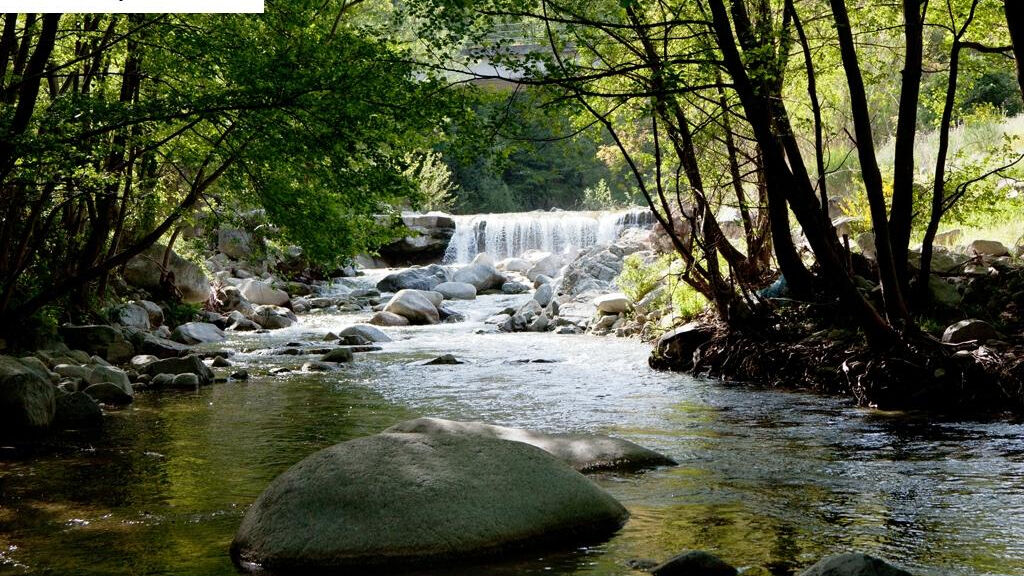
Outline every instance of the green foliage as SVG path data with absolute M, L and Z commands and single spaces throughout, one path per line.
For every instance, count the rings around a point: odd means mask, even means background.
M 667 271 L 670 261 L 667 256 L 660 258 L 650 265 L 644 263 L 643 258 L 636 254 L 631 254 L 624 259 L 621 274 L 613 281 L 632 302 L 638 302 L 665 281 Z
M 169 302 L 165 304 L 164 313 L 164 324 L 174 327 L 194 320 L 202 308 L 202 304 L 179 302 Z
M 418 207 L 424 210 L 431 210 L 450 211 L 456 200 L 453 194 L 455 188 L 451 171 L 441 158 L 440 154 L 436 152 L 421 153 L 416 157 L 409 156 L 409 168 L 404 172 L 405 176 L 415 183 L 418 189 L 420 201 Z
M 624 258 L 622 271 L 614 282 L 632 302 L 637 302 L 661 288 L 651 303 L 651 309 L 671 307 L 673 315 L 678 319 L 685 321 L 692 319 L 704 311 L 708 304 L 707 298 L 681 279 L 683 264 L 680 260 L 673 260 L 671 256 L 665 255 L 647 264 L 639 255 L 633 254 Z

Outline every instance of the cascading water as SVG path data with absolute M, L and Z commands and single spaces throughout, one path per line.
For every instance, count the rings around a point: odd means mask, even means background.
M 449 243 L 444 259 L 445 263 L 469 263 L 478 253 L 486 252 L 497 260 L 519 256 L 531 249 L 560 254 L 575 249 L 582 249 L 599 244 L 607 244 L 613 242 L 623 230 L 630 228 L 649 228 L 654 222 L 653 214 L 646 208 L 633 208 L 628 210 L 579 212 L 575 211 L 530 212 L 455 216 L 456 230 Z

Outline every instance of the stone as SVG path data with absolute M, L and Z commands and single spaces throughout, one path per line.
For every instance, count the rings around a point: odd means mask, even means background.
M 933 243 L 939 245 L 952 246 L 956 245 L 960 240 L 963 234 L 961 229 L 953 229 L 945 232 L 937 233 L 934 238 Z
M 140 333 L 132 338 L 137 350 L 141 354 L 157 356 L 159 358 L 169 358 L 178 357 L 186 355 L 190 352 L 190 348 L 186 345 L 171 340 L 167 338 L 160 337 L 155 334 Z
M 1000 339 L 1001 335 L 991 325 L 984 321 L 976 319 L 966 319 L 953 324 L 947 327 L 943 333 L 941 342 L 953 344 L 975 341 L 982 344 L 990 340 Z
M 138 355 L 132 358 L 129 364 L 135 371 L 142 371 L 149 364 L 158 360 L 158 358 L 154 355 L 143 354 L 145 355 Z
M 597 312 L 596 306 L 589 302 L 568 302 L 559 306 L 558 313 L 558 321 L 563 324 L 571 324 L 578 327 L 586 327 Z
M 389 336 L 379 329 L 374 326 L 366 324 L 356 324 L 343 329 L 339 334 L 340 337 L 357 336 L 362 338 L 366 341 L 358 344 L 363 344 L 371 342 L 391 342 L 392 340 Z
M 658 340 L 649 362 L 653 368 L 666 368 L 683 371 L 693 367 L 694 363 L 694 358 L 701 346 L 709 342 L 714 335 L 714 330 L 710 327 L 702 325 L 696 322 L 690 322 L 661 336 Z
M 238 287 L 229 285 L 219 288 L 216 294 L 217 304 L 218 309 L 224 312 L 228 312 L 240 310 L 250 307 L 251 303 L 244 297 Z
M 878 558 L 860 553 L 848 553 L 826 557 L 800 574 L 800 576 L 911 576 L 910 573 L 894 566 Z
M 622 293 L 612 293 L 600 296 L 594 299 L 594 304 L 600 312 L 608 314 L 620 314 L 625 312 L 630 309 L 631 305 L 629 298 Z
M 269 284 L 259 279 L 245 279 L 240 282 L 237 287 L 241 295 L 247 300 L 255 305 L 266 305 L 281 306 L 287 303 L 290 298 L 287 292 L 273 287 Z
M 511 319 L 511 315 L 503 313 L 488 317 L 484 322 L 485 324 L 492 325 L 501 325 Z
M 160 373 L 152 376 L 148 384 L 148 388 L 159 389 L 168 388 L 172 386 L 175 375 L 174 374 Z
M 222 253 L 234 259 L 239 260 L 247 259 L 252 255 L 251 236 L 247 230 L 222 228 L 218 231 L 217 250 Z
M 307 362 L 303 364 L 302 369 L 303 372 L 327 372 L 335 370 L 336 366 L 334 364 L 320 361 L 313 362 Z
M 536 290 L 533 296 L 533 300 L 535 301 L 543 308 L 547 307 L 553 299 L 554 293 L 553 287 L 549 283 L 540 285 Z
M 294 313 L 286 308 L 280 306 L 270 305 L 259 305 L 254 308 L 251 320 L 260 326 L 265 329 L 277 329 L 288 328 L 298 321 Z
M 344 442 L 312 454 L 273 480 L 246 513 L 231 545 L 231 556 L 237 565 L 271 571 L 334 572 L 360 573 L 393 570 L 558 545 L 574 545 L 609 536 L 625 522 L 629 514 L 617 501 L 583 476 L 537 448 L 516 442 L 453 434 L 391 434 L 385 433 Z
M 551 278 L 559 277 L 561 270 L 565 263 L 562 257 L 556 254 L 548 254 L 537 261 L 526 273 L 527 278 L 532 282 L 536 281 L 538 277 L 542 275 Z
M 385 311 L 378 311 L 369 319 L 368 323 L 377 326 L 406 326 L 410 324 L 408 319 L 400 315 Z
M 417 363 L 420 365 L 456 365 L 463 364 L 465 363 L 451 354 L 445 354 L 435 358 Z
M 528 444 L 541 449 L 580 472 L 589 472 L 605 470 L 633 471 L 662 466 L 673 466 L 677 463 L 670 458 L 626 440 L 602 435 L 584 434 L 549 434 L 476 422 L 464 422 L 432 418 L 419 418 L 400 423 L 389 428 L 384 432 L 399 433 L 451 434 L 500 439 Z
M 510 281 L 502 284 L 501 289 L 503 293 L 512 295 L 517 294 L 521 294 L 529 291 L 530 290 L 529 286 L 519 282 Z
M 323 355 L 319 360 L 323 362 L 342 363 L 352 362 L 353 358 L 353 354 L 350 348 L 344 347 L 340 347 L 332 350 Z
M 211 363 L 211 367 L 229 367 L 233 364 L 222 356 L 218 355 L 214 357 Z
M 234 310 L 228 313 L 227 317 L 231 322 L 231 323 L 226 330 L 239 332 L 248 331 L 253 331 L 261 329 L 260 325 L 247 318 L 240 312 L 236 310 Z
M 1010 255 L 1009 249 L 999 241 L 978 239 L 971 242 L 969 246 L 969 251 L 979 256 L 996 257 Z
M 90 367 L 71 364 L 59 364 L 54 367 L 54 371 L 60 376 L 64 378 L 78 379 L 84 381 L 88 379 L 91 371 Z
M 202 303 L 209 299 L 211 292 L 209 280 L 199 266 L 189 261 L 172 251 L 169 256 L 167 270 L 173 277 L 173 285 L 181 295 L 183 301 L 191 303 Z M 134 257 L 126 264 L 123 276 L 128 284 L 159 295 L 164 291 L 161 281 L 161 265 L 166 247 L 160 244 L 154 244 L 139 255 Z
M 404 264 L 420 262 L 436 261 L 443 257 L 451 239 L 455 232 L 455 220 L 449 215 L 438 212 L 431 212 L 426 214 L 412 213 L 402 213 L 402 219 L 403 223 L 409 231 L 408 235 L 396 241 L 379 248 L 379 252 L 382 258 L 393 264 Z
M 538 274 L 533 281 L 534 287 L 536 290 L 541 286 L 547 284 L 551 284 L 554 282 L 553 278 L 543 274 Z
M 929 279 L 929 286 L 931 293 L 932 300 L 934 303 L 947 308 L 955 308 L 960 305 L 962 298 L 956 286 L 938 276 L 931 275 Z
M 62 394 L 57 396 L 55 404 L 55 413 L 53 423 L 53 428 L 64 429 L 78 429 L 99 427 L 102 423 L 103 416 L 102 411 L 97 401 L 84 392 L 75 391 L 68 394 Z
M 198 388 L 201 384 L 199 376 L 193 373 L 182 373 L 174 376 L 170 383 L 171 388 L 183 390 L 193 390 Z
M 129 378 L 126 372 L 116 367 L 106 366 L 100 366 L 92 367 L 86 380 L 89 384 L 110 383 L 117 386 L 130 396 L 132 396 L 133 392 Z
M 462 282 L 444 282 L 434 287 L 433 290 L 442 294 L 445 299 L 474 300 L 477 295 L 476 287 L 471 284 Z
M 113 308 L 110 312 L 110 320 L 115 324 L 119 325 L 147 331 L 151 329 L 150 314 L 145 308 L 135 304 L 123 304 Z
M 182 344 L 193 345 L 198 344 L 224 341 L 227 338 L 223 331 L 214 324 L 202 322 L 188 322 L 175 328 L 172 333 L 171 339 Z
M 436 324 L 440 322 L 440 317 L 436 306 L 425 291 L 405 289 L 397 292 L 385 306 L 384 311 L 393 313 L 406 318 L 410 324 Z
M 245 381 L 249 379 L 249 374 L 247 370 L 238 370 L 231 373 L 230 378 L 231 380 Z
M 390 274 L 386 276 L 375 285 L 379 292 L 397 292 L 404 289 L 425 290 L 432 290 L 438 285 L 450 280 L 449 273 L 445 268 L 439 265 L 432 265 L 425 267 L 414 267 Z
M 12 357 L 0 355 L 0 435 L 5 436 L 33 435 L 45 431 L 53 422 L 55 411 L 55 387 L 50 381 Z
M 92 355 L 97 355 L 111 362 L 120 363 L 129 360 L 135 353 L 134 347 L 124 336 L 120 331 L 110 326 L 102 325 L 84 325 L 78 326 L 64 325 L 59 328 L 59 333 L 69 347 L 82 350 Z
M 507 280 L 489 261 L 491 259 L 485 254 L 481 253 L 469 264 L 456 271 L 453 275 L 452 280 L 456 282 L 472 284 L 478 293 L 491 289 L 500 289 Z
M 532 268 L 534 264 L 528 260 L 521 258 L 516 258 L 507 258 L 496 264 L 496 268 L 508 271 L 519 272 L 524 274 Z
M 143 372 L 150 375 L 165 374 L 170 374 L 175 375 L 188 373 L 195 374 L 199 377 L 201 385 L 207 385 L 213 382 L 214 375 L 211 369 L 205 365 L 199 356 L 193 354 L 179 358 L 172 358 L 160 360 L 146 365 Z
M 145 300 L 137 300 L 132 303 L 146 310 L 149 319 L 150 327 L 158 327 L 162 325 L 164 321 L 164 316 L 162 308 L 157 304 L 151 301 Z
M 39 375 L 46 380 L 56 385 L 60 380 L 60 376 L 57 372 L 52 372 L 42 360 L 33 356 L 26 356 L 18 359 L 22 364 Z
M 650 572 L 655 576 L 737 576 L 738 570 L 712 554 L 704 551 L 688 551 L 674 557 L 667 561 L 653 568 Z
M 101 382 L 89 386 L 85 388 L 84 393 L 101 403 L 118 406 L 130 404 L 133 400 L 133 395 L 127 392 L 119 385 L 109 382 Z

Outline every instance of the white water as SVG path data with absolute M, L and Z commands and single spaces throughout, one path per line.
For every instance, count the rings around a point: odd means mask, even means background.
M 520 256 L 529 249 L 555 253 L 563 253 L 596 245 L 612 243 L 626 228 L 650 227 L 654 219 L 647 208 L 633 208 L 628 210 L 578 212 L 574 211 L 532 212 L 454 216 L 456 224 L 456 231 L 450 242 L 444 258 L 445 263 L 469 263 L 479 252 L 486 252 L 497 260 Z

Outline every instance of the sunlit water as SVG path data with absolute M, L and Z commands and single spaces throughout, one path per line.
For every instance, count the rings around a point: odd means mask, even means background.
M 298 367 L 311 357 L 269 356 L 258 351 L 292 341 L 313 341 L 365 316 L 305 315 L 300 326 L 266 335 L 235 335 L 227 347 L 239 351 L 232 360 L 255 373 L 248 383 L 215 384 L 196 393 L 140 393 L 133 406 L 108 416 L 104 432 L 88 436 L 70 433 L 31 451 L 5 449 L 0 466 L 0 572 L 16 574 L 118 574 L 231 575 L 228 545 L 246 507 L 278 473 L 321 447 L 381 430 L 399 421 L 422 415 L 486 421 L 549 431 L 586 431 L 618 435 L 673 456 L 681 465 L 635 475 L 602 475 L 593 478 L 623 502 L 632 514 L 630 522 L 608 542 L 585 548 L 449 570 L 432 574 L 512 574 L 613 575 L 632 573 L 625 563 L 634 558 L 664 559 L 683 549 L 707 549 L 740 567 L 764 565 L 777 574 L 792 574 L 826 554 L 854 550 L 878 554 L 925 575 L 1024 575 L 1024 424 L 1007 421 L 968 423 L 862 411 L 836 399 L 761 390 L 651 371 L 646 364 L 647 346 L 631 340 L 546 334 L 476 334 L 484 317 L 523 297 L 488 297 L 459 305 L 471 318 L 462 324 L 388 330 L 396 338 L 379 352 L 357 354 L 355 362 L 334 373 L 265 375 L 274 366 Z M 409 366 L 409 362 L 448 352 L 469 363 L 455 366 Z

